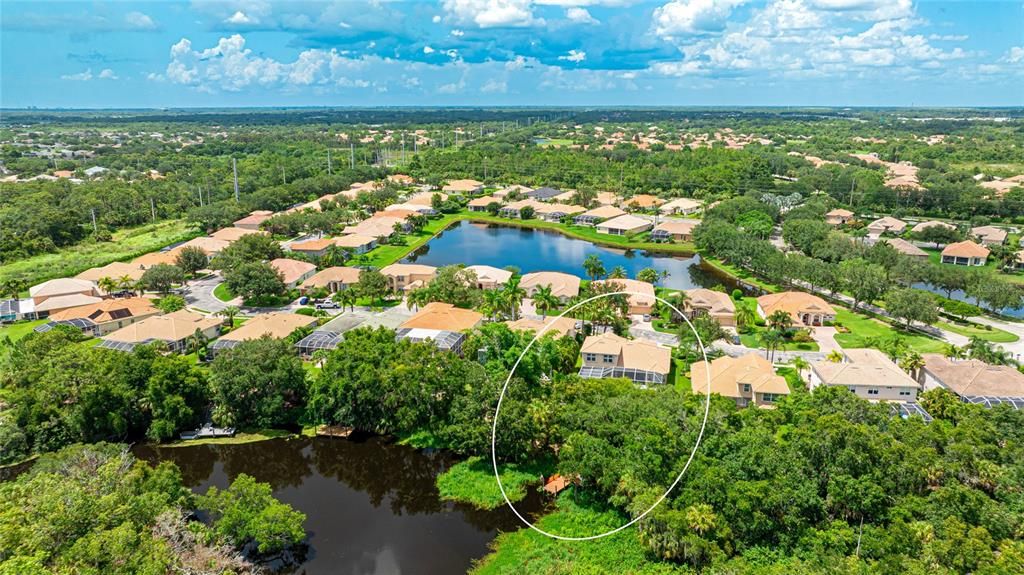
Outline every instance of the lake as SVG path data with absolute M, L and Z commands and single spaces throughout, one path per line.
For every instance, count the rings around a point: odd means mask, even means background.
M 435 482 L 437 476 L 459 460 L 447 452 L 416 449 L 392 443 L 384 438 L 373 436 L 353 439 L 319 438 L 273 439 L 249 444 L 178 447 L 136 446 L 135 455 L 148 462 L 171 461 L 180 467 L 185 483 L 197 493 L 205 493 L 210 486 L 225 487 L 241 472 L 272 485 L 275 496 L 305 514 L 309 549 L 304 562 L 293 571 L 310 575 L 343 573 L 357 575 L 466 573 L 473 561 L 487 555 L 488 545 L 500 531 L 510 531 L 525 527 L 506 506 L 489 512 L 440 500 Z M 517 509 L 532 513 L 541 509 L 541 497 L 532 491 L 526 500 L 517 504 Z
M 474 265 L 487 265 L 499 268 L 514 266 L 524 273 L 539 271 L 556 271 L 586 277 L 581 263 L 591 254 L 601 257 L 607 272 L 619 265 L 626 269 L 631 279 L 641 270 L 648 267 L 670 274 L 657 285 L 677 289 L 688 289 L 723 284 L 731 288 L 734 283 L 701 264 L 700 256 L 680 257 L 634 250 L 626 250 L 596 245 L 588 241 L 568 237 L 554 231 L 459 221 L 408 256 L 404 261 L 436 266 L 459 264 Z

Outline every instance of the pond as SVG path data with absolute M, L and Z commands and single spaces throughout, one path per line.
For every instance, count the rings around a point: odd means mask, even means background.
M 689 289 L 697 287 L 711 287 L 722 284 L 732 289 L 734 283 L 701 264 L 700 256 L 679 257 L 642 251 L 620 249 L 596 245 L 588 241 L 568 237 L 552 230 L 539 230 L 492 224 L 463 222 L 457 223 L 408 256 L 404 261 L 436 266 L 459 264 L 474 265 L 487 265 L 499 268 L 514 266 L 524 273 L 539 271 L 556 271 L 586 277 L 581 263 L 591 254 L 597 255 L 602 261 L 607 272 L 617 266 L 623 266 L 631 279 L 641 270 L 648 267 L 670 274 L 657 285 L 677 289 Z
M 275 439 L 246 444 L 179 447 L 137 446 L 134 453 L 148 462 L 171 461 L 180 467 L 186 484 L 198 493 L 205 493 L 210 486 L 225 487 L 241 472 L 271 485 L 277 498 L 307 515 L 308 553 L 294 572 L 311 575 L 341 573 L 362 575 L 415 573 L 420 574 L 466 573 L 473 561 L 487 555 L 488 545 L 498 533 L 524 527 L 506 506 L 488 512 L 440 500 L 434 479 L 458 460 L 446 452 L 417 450 L 375 436 L 352 439 L 316 438 Z M 530 514 L 541 509 L 541 497 L 532 490 L 526 500 L 517 504 L 517 508 Z

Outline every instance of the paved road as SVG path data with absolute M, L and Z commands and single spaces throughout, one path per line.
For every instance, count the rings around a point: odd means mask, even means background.
M 989 325 L 996 328 L 1015 334 L 1020 338 L 1015 342 L 994 344 L 997 346 L 1014 355 L 1018 360 L 1024 358 L 1024 323 L 1012 322 L 986 317 L 971 317 L 970 320 L 976 323 Z
M 217 285 L 223 282 L 223 278 L 218 275 L 213 275 L 190 282 L 184 297 L 188 306 L 205 312 L 214 313 L 222 310 L 231 305 L 222 301 L 214 296 L 213 292 Z M 240 299 L 239 301 L 233 305 L 240 305 Z

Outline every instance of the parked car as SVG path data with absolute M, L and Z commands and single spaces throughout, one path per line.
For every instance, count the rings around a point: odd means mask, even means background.
M 298 300 L 298 304 L 301 305 L 307 305 L 309 302 L 309 298 L 306 296 L 301 296 Z
M 316 309 L 324 310 L 329 309 L 338 309 L 341 307 L 338 303 L 331 301 L 324 301 L 326 302 L 316 304 Z

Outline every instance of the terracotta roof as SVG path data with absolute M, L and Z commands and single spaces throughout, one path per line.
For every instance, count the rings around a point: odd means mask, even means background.
M 955 230 L 957 226 L 944 222 L 935 220 L 931 220 L 916 224 L 911 231 L 917 233 L 918 233 L 929 227 L 937 226 Z
M 833 307 L 820 297 L 803 292 L 791 291 L 764 295 L 757 298 L 758 304 L 764 312 L 766 317 L 771 315 L 775 310 L 784 310 L 799 321 L 799 313 L 809 312 L 832 315 L 836 313 Z
M 57 321 L 86 318 L 98 324 L 114 321 L 128 317 L 137 317 L 159 313 L 158 309 L 154 306 L 151 299 L 139 297 L 128 298 L 108 299 L 99 302 L 67 309 L 54 313 L 49 316 L 50 321 Z
M 95 283 L 84 279 L 70 278 L 58 278 L 35 285 L 29 288 L 29 293 L 32 298 L 43 297 L 50 297 L 69 294 L 88 292 L 95 292 L 96 288 Z
M 218 230 L 210 235 L 211 238 L 227 242 L 233 242 L 247 235 L 256 234 L 266 235 L 268 232 L 257 230 L 253 230 L 234 227 L 229 227 Z
M 223 323 L 220 318 L 210 317 L 191 312 L 183 309 L 169 314 L 153 316 L 132 324 L 107 335 L 103 339 L 123 342 L 138 343 L 152 339 L 171 342 L 182 340 L 194 334 L 197 329 L 204 332 Z
M 448 199 L 448 195 L 440 192 L 422 192 L 407 198 L 404 203 L 414 205 L 425 206 L 429 207 L 432 206 L 433 196 L 436 194 L 440 195 L 442 200 L 443 201 Z
M 550 286 L 554 296 L 559 297 L 574 297 L 578 295 L 581 281 L 579 277 L 574 275 L 557 272 L 542 271 L 530 273 L 523 275 L 519 286 L 526 290 L 541 286 Z
M 471 192 L 483 186 L 483 183 L 472 179 L 463 179 L 459 180 L 450 180 L 442 189 L 447 192 Z
M 838 363 L 826 360 L 812 363 L 811 367 L 826 385 L 849 386 L 868 386 L 909 387 L 918 388 L 919 384 L 877 349 L 849 349 L 844 351 L 844 361 Z
M 721 292 L 704 288 L 695 288 L 685 291 L 690 306 L 704 309 L 708 309 L 710 314 L 731 314 L 735 312 L 735 304 L 728 294 Z
M 241 226 L 245 225 L 254 226 L 258 226 L 271 217 L 272 217 L 272 213 L 263 213 L 266 211 L 261 211 L 259 212 L 253 212 L 249 215 L 238 220 L 233 223 L 236 226 Z
M 1008 234 L 1005 229 L 994 226 L 979 226 L 971 229 L 971 235 L 979 237 L 983 242 L 1004 243 L 1008 236 Z
M 400 329 L 421 329 L 458 332 L 470 329 L 478 325 L 483 319 L 483 315 L 475 311 L 458 308 L 450 304 L 439 302 L 431 302 L 420 309 L 417 313 L 400 325 Z
M 606 219 L 618 217 L 626 214 L 625 211 L 613 205 L 603 205 L 587 211 L 579 215 Z
M 960 396 L 989 396 L 1024 397 L 1024 374 L 1009 366 L 990 365 L 979 360 L 961 360 L 953 361 L 939 354 L 922 354 L 926 370 L 932 374 L 947 387 Z
M 601 204 L 606 205 L 610 205 L 617 204 L 621 198 L 617 195 L 611 192 L 599 192 L 596 196 L 596 201 Z
M 309 287 L 325 287 L 330 283 L 334 282 L 348 285 L 357 283 L 362 270 L 358 268 L 338 266 L 327 268 L 318 272 L 303 282 L 302 286 Z
M 344 248 L 360 248 L 376 241 L 377 238 L 369 236 L 357 234 L 350 234 L 334 238 L 333 244 Z
M 415 179 L 410 176 L 403 174 L 394 174 L 387 176 L 388 180 L 393 182 L 405 184 L 410 184 L 415 182 Z
M 298 314 L 282 312 L 273 312 L 254 316 L 239 327 L 219 338 L 225 341 L 241 341 L 262 338 L 265 334 L 275 339 L 283 339 L 299 328 L 313 325 L 317 323 L 317 318 Z
M 892 231 L 898 233 L 902 232 L 906 228 L 907 224 L 901 220 L 889 216 L 885 216 L 874 221 L 869 224 L 867 229 L 877 229 L 885 231 Z
M 844 217 L 848 218 L 854 216 L 854 212 L 847 210 L 839 208 L 830 211 L 825 214 L 827 216 Z
M 587 337 L 581 348 L 581 353 L 589 353 L 615 355 L 619 357 L 619 363 L 622 367 L 666 374 L 670 371 L 671 363 L 671 351 L 654 343 L 640 339 L 630 340 L 617 335 L 612 332 L 607 332 L 600 335 Z
M 48 297 L 45 301 L 34 305 L 34 311 L 39 312 L 44 312 L 56 310 L 61 310 L 69 308 L 98 303 L 102 301 L 101 297 L 79 293 L 73 293 Z
M 294 243 L 289 246 L 292 251 L 308 251 L 312 252 L 324 250 L 331 246 L 335 245 L 334 238 L 320 238 L 322 239 L 317 239 Z
M 603 222 L 598 227 L 625 230 L 631 230 L 647 226 L 653 226 L 652 222 L 646 219 L 636 216 L 630 214 L 626 214 Z
M 925 251 L 910 242 L 900 238 L 888 238 L 881 240 L 885 243 L 889 244 L 901 254 L 916 257 L 926 257 L 929 255 Z
M 512 272 L 507 270 L 485 265 L 474 265 L 463 268 L 468 271 L 472 271 L 476 276 L 478 280 L 485 282 L 493 282 L 499 284 L 504 284 L 511 278 Z
M 471 207 L 485 207 L 491 203 L 495 203 L 502 204 L 503 200 L 494 196 L 483 196 L 478 198 L 475 198 L 469 201 L 467 205 Z
M 144 273 L 144 269 L 141 265 L 123 262 L 114 262 L 105 266 L 92 268 L 84 271 L 75 276 L 75 279 L 79 279 L 96 282 L 105 277 L 115 279 L 119 279 L 124 276 L 128 276 L 134 280 L 139 280 Z
M 692 235 L 694 229 L 698 224 L 693 222 L 678 220 L 665 220 L 654 227 L 652 231 L 664 231 L 670 234 L 677 235 Z
M 678 210 L 688 211 L 699 208 L 702 204 L 700 201 L 689 198 L 677 198 L 664 204 L 659 207 L 659 211 L 662 213 L 669 213 Z
M 707 363 L 700 361 L 691 364 L 691 385 L 693 393 L 706 394 L 708 387 L 708 370 L 710 366 L 711 392 L 726 397 L 735 398 L 746 397 L 740 390 L 740 385 L 750 385 L 752 393 L 790 394 L 790 391 L 784 377 L 777 375 L 771 363 L 756 351 L 736 358 L 723 356 Z
M 600 280 L 593 283 L 598 284 L 612 284 L 616 285 L 618 290 L 632 292 L 628 296 L 630 306 L 639 307 L 652 306 L 656 303 L 654 286 L 652 284 L 633 279 L 623 278 L 615 278 L 617 279 Z
M 586 211 L 586 208 L 581 206 L 557 203 L 545 203 L 536 207 L 536 213 L 541 214 L 546 214 L 560 212 L 570 215 L 574 215 Z
M 418 211 L 407 209 L 387 209 L 374 213 L 371 218 L 393 218 L 405 220 L 412 216 L 418 215 Z
M 662 199 L 656 196 L 645 194 L 638 194 L 640 195 L 635 195 L 625 201 L 625 205 L 643 208 L 648 208 L 658 206 L 666 202 Z
M 557 337 L 562 337 L 568 335 L 574 331 L 576 326 L 576 322 L 573 318 L 565 317 L 549 317 L 543 320 L 530 318 L 521 318 L 515 321 L 505 321 L 506 325 L 511 329 L 515 331 L 529 331 L 538 332 L 545 326 L 549 326 L 544 334 L 552 333 Z
M 178 246 L 175 250 L 180 250 L 186 247 L 196 247 L 200 249 L 209 256 L 215 255 L 230 245 L 231 242 L 207 236 L 200 236 Z
M 401 275 L 405 276 L 414 275 L 436 275 L 437 268 L 432 266 L 417 264 L 394 263 L 380 269 L 381 273 L 387 276 L 396 276 Z
M 344 228 L 344 234 L 355 234 L 377 238 L 389 236 L 394 233 L 394 227 L 396 223 L 404 223 L 406 218 L 390 217 L 385 216 L 377 217 L 376 216 L 367 219 L 355 225 Z
M 277 258 L 268 263 L 283 276 L 283 280 L 285 284 L 291 284 L 299 280 L 305 274 L 316 269 L 315 265 L 307 262 L 286 258 Z
M 941 253 L 942 256 L 959 257 L 971 258 L 969 257 L 987 258 L 990 254 L 990 250 L 984 246 L 968 240 L 953 243 L 946 246 Z
M 132 260 L 132 264 L 138 265 L 147 269 L 157 265 L 175 265 L 177 256 L 180 251 L 179 247 L 172 250 L 152 252 L 141 256 Z

